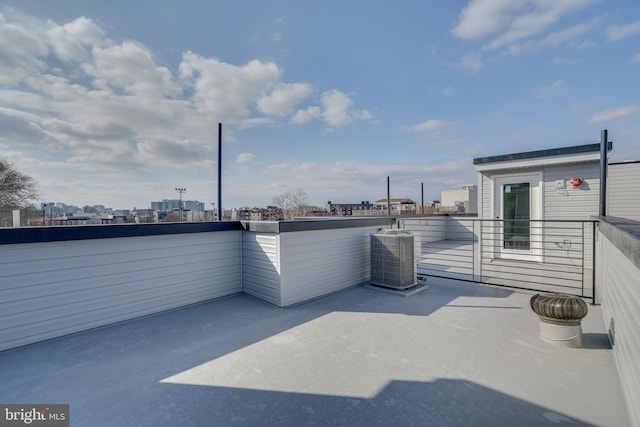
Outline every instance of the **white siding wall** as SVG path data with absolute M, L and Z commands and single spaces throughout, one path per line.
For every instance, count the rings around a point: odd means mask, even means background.
M 0 245 L 0 350 L 27 344 L 174 308 L 236 293 L 241 291 L 241 231 L 222 231 L 218 232 L 39 243 Z
M 608 215 L 640 221 L 640 162 L 635 163 L 615 164 L 608 166 L 607 197 Z
M 421 218 L 401 219 L 399 220 L 402 228 L 415 233 L 419 236 L 422 244 L 440 241 L 447 239 L 447 225 L 450 219 L 449 217 L 443 217 L 441 218 Z
M 492 209 L 491 204 L 493 200 L 492 188 L 492 182 L 490 178 L 485 174 L 479 172 L 479 183 L 480 187 L 479 192 L 480 195 L 479 200 L 478 213 L 479 211 L 480 218 L 487 219 L 492 219 Z
M 281 306 L 280 289 L 280 266 L 279 247 L 280 235 L 271 233 L 243 232 L 242 265 L 242 286 L 244 292 L 278 306 Z
M 543 170 L 544 192 L 544 219 L 588 219 L 592 216 L 597 216 L 599 212 L 599 200 L 600 172 L 598 161 L 589 163 L 571 164 L 547 167 Z M 568 182 L 574 177 L 579 177 L 583 179 L 582 187 L 574 188 Z M 566 180 L 566 189 L 557 189 L 556 180 Z
M 492 183 L 495 178 L 504 175 L 519 173 L 534 173 L 543 170 L 543 219 L 588 219 L 599 214 L 599 192 L 600 178 L 599 163 L 596 161 L 579 163 L 548 166 L 536 168 L 508 169 L 493 172 L 487 171 L 480 174 L 481 206 L 479 210 L 482 219 L 493 219 L 491 215 L 494 201 L 493 187 Z M 568 182 L 574 177 L 579 177 L 583 179 L 583 186 L 574 189 Z M 566 188 L 558 190 L 556 181 L 565 180 Z
M 637 329 L 640 324 L 640 269 L 633 263 L 604 236 L 598 232 L 598 276 L 602 282 L 602 292 L 602 311 L 605 323 L 608 326 L 620 373 L 620 377 L 633 425 L 640 425 L 640 366 L 638 355 L 640 355 L 640 334 Z
M 348 288 L 368 281 L 370 273 L 370 234 L 376 232 L 380 227 L 376 226 L 299 232 L 289 232 L 280 234 L 281 278 L 282 306 L 287 306 L 333 292 Z
M 469 219 L 451 217 L 446 223 L 446 240 L 458 240 L 463 241 L 468 240 L 472 241 L 475 240 L 475 236 L 474 231 L 479 232 L 479 225 L 477 226 L 478 230 L 474 230 L 474 219 Z

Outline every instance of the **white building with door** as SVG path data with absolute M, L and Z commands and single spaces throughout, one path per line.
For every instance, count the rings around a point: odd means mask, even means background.
M 600 144 L 584 145 L 479 158 L 474 159 L 480 190 L 478 196 L 479 214 L 480 218 L 506 220 L 585 219 L 599 214 L 600 182 Z
M 480 219 L 487 220 L 484 239 L 491 238 L 496 258 L 503 258 L 544 262 L 544 254 L 557 249 L 565 251 L 571 251 L 574 238 L 552 243 L 559 248 L 551 247 L 546 237 L 562 226 L 561 220 L 587 220 L 599 214 L 600 192 L 600 143 L 479 158 L 473 160 L 478 173 L 479 191 L 478 202 Z M 556 221 L 552 226 L 550 220 Z

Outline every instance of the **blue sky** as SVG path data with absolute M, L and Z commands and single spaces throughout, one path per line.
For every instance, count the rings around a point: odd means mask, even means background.
M 391 196 L 420 199 L 420 183 L 424 183 L 426 200 L 439 198 L 439 191 L 478 181 L 471 161 L 475 157 L 599 142 L 600 130 L 606 128 L 614 145 L 612 161 L 640 158 L 640 2 L 631 0 L 482 0 L 438 2 L 302 1 L 84 1 L 0 0 L 0 155 L 37 180 L 46 200 L 79 205 L 102 204 L 116 208 L 148 207 L 151 201 L 177 197 L 174 187 L 187 187 L 186 198 L 212 203 L 217 199 L 217 122 L 224 124 L 223 169 L 223 207 L 266 205 L 281 192 L 303 188 L 313 203 L 372 201 L 386 196 L 386 176 L 391 176 Z

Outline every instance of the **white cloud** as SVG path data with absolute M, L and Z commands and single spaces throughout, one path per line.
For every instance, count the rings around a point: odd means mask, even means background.
M 442 95 L 447 96 L 451 96 L 455 94 L 456 92 L 455 88 L 448 86 L 441 88 L 441 91 Z
M 640 63 L 640 53 L 638 53 L 633 57 L 632 61 L 636 63 Z
M 316 118 L 320 118 L 322 114 L 321 108 L 317 106 L 313 106 L 303 110 L 299 110 L 292 116 L 291 121 L 297 124 L 303 124 L 308 122 Z
M 44 41 L 35 34 L 25 25 L 16 25 L 12 22 L 8 22 L 4 15 L 0 14 L 0 59 L 0 83 L 5 84 L 9 84 L 16 83 L 22 80 L 24 76 L 37 71 L 45 70 L 47 66 L 42 60 L 48 53 L 47 47 Z
M 96 79 L 98 85 L 104 88 L 109 87 L 122 90 L 128 94 L 135 95 L 142 95 L 149 98 L 179 95 L 182 90 L 169 70 L 156 64 L 150 51 L 144 46 L 131 42 L 126 42 L 119 44 L 102 47 L 94 46 L 92 50 L 94 63 L 82 65 L 85 72 Z
M 213 144 L 203 144 L 195 141 L 187 140 L 161 139 L 154 139 L 152 140 L 145 140 L 137 144 L 141 160 L 148 164 L 155 163 L 162 166 L 170 166 L 180 169 L 187 167 L 195 163 L 199 163 L 202 159 L 206 159 L 212 157 L 213 149 Z
M 293 110 L 295 106 L 305 98 L 311 95 L 313 91 L 312 85 L 301 83 L 278 83 L 269 94 L 265 95 L 257 101 L 257 106 L 260 111 L 268 115 L 284 115 L 289 113 Z
M 421 184 L 424 183 L 425 199 L 439 198 L 441 190 L 445 188 L 456 188 L 466 183 L 475 181 L 476 177 L 470 159 L 457 159 L 415 163 L 409 164 L 405 163 L 344 161 L 328 163 L 312 162 L 314 163 L 280 164 L 266 167 L 262 173 L 281 183 L 277 188 L 265 183 L 261 192 L 274 196 L 286 190 L 288 183 L 295 182 L 303 182 L 305 191 L 321 204 L 331 199 L 334 203 L 367 200 L 373 201 L 386 196 L 386 176 L 390 176 L 392 197 L 409 197 L 419 201 Z
M 536 36 L 540 34 L 554 24 L 559 21 L 562 16 L 581 8 L 593 2 L 590 0 L 563 1 L 559 2 L 542 0 L 535 0 L 528 3 L 518 16 L 514 17 L 509 26 L 508 30 L 490 43 L 487 47 L 489 49 L 496 49 L 525 38 Z M 556 35 L 557 39 L 567 38 L 567 34 Z M 570 30 L 570 35 L 577 30 Z
M 57 57 L 64 61 L 89 61 L 91 57 L 90 46 L 99 46 L 106 42 L 104 31 L 89 18 L 81 17 L 61 26 L 50 21 L 48 23 L 46 32 L 48 40 L 48 44 L 52 47 Z
M 582 61 L 581 59 L 565 58 L 558 57 L 554 57 L 551 62 L 554 64 L 559 65 L 571 65 L 581 63 Z
M 180 76 L 186 86 L 194 90 L 192 101 L 195 109 L 198 113 L 210 115 L 220 121 L 233 123 L 250 116 L 249 105 L 258 101 L 263 96 L 266 89 L 274 86 L 279 80 L 281 76 L 281 71 L 275 63 L 264 63 L 254 59 L 242 67 L 222 62 L 214 58 L 206 58 L 191 52 L 186 52 L 180 65 Z
M 425 132 L 434 132 L 442 129 L 448 125 L 447 121 L 436 119 L 429 119 L 422 122 L 412 126 L 401 127 L 401 131 Z
M 460 62 L 458 65 L 469 70 L 474 73 L 479 71 L 483 66 L 483 61 L 482 57 L 479 53 L 473 52 L 469 52 L 462 57 Z
M 640 20 L 639 20 L 629 24 L 618 24 L 607 27 L 606 34 L 610 41 L 616 41 L 639 34 L 640 34 Z
M 584 108 L 584 104 L 580 103 L 574 103 L 570 105 L 567 107 L 567 111 L 570 112 L 578 112 L 583 110 Z
M 98 170 L 118 175 L 134 170 L 152 171 L 161 168 L 197 170 L 211 168 L 212 143 L 218 122 L 225 123 L 225 143 L 234 140 L 234 130 L 259 126 L 274 126 L 276 117 L 292 113 L 299 103 L 314 92 L 309 83 L 282 81 L 282 69 L 276 63 L 254 60 L 238 65 L 190 52 L 184 52 L 176 72 L 160 64 L 149 47 L 134 41 L 114 41 L 91 19 L 83 17 L 61 24 L 14 13 L 0 15 L 0 119 L 6 132 L 0 133 L 0 146 L 13 148 L 13 144 L 22 143 L 24 148 L 36 144 L 72 170 Z M 353 110 L 351 99 L 340 91 L 325 91 L 320 104 L 297 112 L 291 119 L 298 124 L 315 118 L 322 119 L 331 127 L 339 127 L 354 121 L 373 118 L 367 110 Z M 245 155 L 240 161 L 250 160 Z
M 590 118 L 589 122 L 595 124 L 610 122 L 615 121 L 620 121 L 633 118 L 640 116 L 640 104 L 630 104 L 628 105 L 621 106 L 607 110 L 595 113 Z
M 537 87 L 534 91 L 534 96 L 538 98 L 545 98 L 553 94 L 562 93 L 566 91 L 566 87 L 564 81 L 556 81 L 552 83 L 547 85 L 541 85 Z
M 246 164 L 250 163 L 254 161 L 256 157 L 256 155 L 251 153 L 240 153 L 237 157 L 235 161 L 236 164 Z
M 478 39 L 495 33 L 506 28 L 512 19 L 512 15 L 526 4 L 527 0 L 471 0 L 468 5 L 464 8 L 460 14 L 458 23 L 452 32 L 456 37 L 463 39 Z
M 576 48 L 579 49 L 590 49 L 598 46 L 597 45 L 597 44 L 589 40 L 585 40 L 575 45 Z
M 321 102 L 323 108 L 322 115 L 324 121 L 329 127 L 333 128 L 345 126 L 351 123 L 355 120 L 364 120 L 373 118 L 371 113 L 366 110 L 361 110 L 355 111 L 350 109 L 353 102 L 346 94 L 334 89 L 322 93 Z
M 517 53 L 525 50 L 526 42 L 532 38 L 537 37 L 568 14 L 592 4 L 595 0 L 552 1 L 546 0 L 471 0 L 461 13 L 457 25 L 451 30 L 454 36 L 461 39 L 476 40 L 483 39 L 489 36 L 495 37 L 483 46 L 484 52 L 503 48 L 508 53 Z M 550 34 L 540 41 L 541 45 L 555 45 L 566 42 L 587 32 L 595 26 L 598 19 Z
M 359 120 L 370 120 L 374 118 L 373 114 L 369 111 L 364 109 L 360 110 L 356 110 L 352 109 L 353 101 L 348 95 L 338 90 L 334 89 L 322 93 L 320 100 L 321 106 L 310 106 L 306 110 L 300 109 L 292 116 L 291 121 L 297 124 L 303 124 L 315 119 L 322 119 L 327 126 L 329 130 L 345 126 Z
M 556 46 L 572 41 L 593 29 L 600 22 L 600 18 L 597 17 L 587 22 L 581 23 L 563 30 L 551 33 L 540 40 L 539 44 L 543 46 L 547 45 Z

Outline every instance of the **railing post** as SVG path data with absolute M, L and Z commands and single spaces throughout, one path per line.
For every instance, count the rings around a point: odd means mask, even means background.
M 592 221 L 592 289 L 592 304 L 595 305 L 596 303 L 596 239 L 597 225 L 597 221 Z

